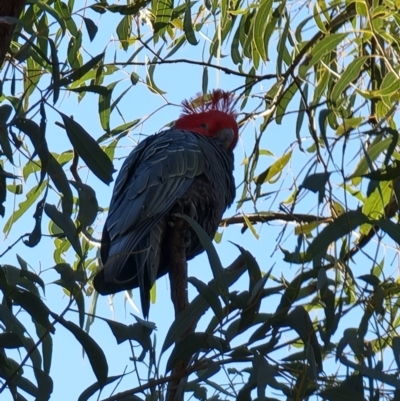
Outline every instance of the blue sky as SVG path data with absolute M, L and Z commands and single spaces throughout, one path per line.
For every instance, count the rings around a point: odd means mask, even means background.
M 123 159 L 142 136 L 156 133 L 180 114 L 179 106 L 165 105 L 163 98 L 149 91 L 145 85 L 139 83 L 131 89 L 113 113 L 111 119 L 111 128 L 144 116 L 149 116 L 144 123 L 135 128 L 128 137 L 120 141 L 116 154 L 115 168 L 119 169 Z M 264 272 L 274 266 L 273 275 L 278 278 L 282 275 L 289 279 L 299 272 L 297 267 L 282 262 L 283 254 L 275 247 L 284 223 L 278 222 L 265 225 L 254 226 L 261 238 L 257 241 L 248 229 L 243 235 L 238 225 L 224 230 L 222 242 L 216 246 L 223 265 L 227 266 L 237 257 L 238 249 L 228 241 L 238 243 L 254 255 Z M 57 324 L 54 340 L 53 361 L 51 372 L 55 385 L 53 399 L 58 400 L 67 399 L 74 400 L 88 386 L 96 380 L 87 358 L 82 358 L 82 350 L 69 332 Z M 184 64 L 171 64 L 156 67 L 155 82 L 166 93 L 165 98 L 175 105 L 201 91 L 203 68 Z M 131 46 L 126 53 L 119 49 L 116 39 L 115 28 L 121 16 L 108 13 L 101 17 L 97 14 L 89 13 L 99 27 L 99 31 L 92 44 L 84 33 L 84 48 L 92 57 L 107 48 L 107 62 L 126 60 L 136 47 Z M 98 116 L 97 95 L 88 93 L 80 104 L 75 94 L 62 92 L 56 107 L 64 113 L 72 116 L 96 139 L 103 134 Z M 47 284 L 57 279 L 57 274 L 50 268 L 54 266 L 53 255 L 53 242 L 44 237 L 36 248 L 31 249 L 19 244 L 6 254 L 1 262 L 17 265 L 15 254 L 22 256 L 36 272 L 43 271 L 42 277 Z M 97 318 L 89 332 L 107 354 L 111 375 L 121 374 L 126 366 L 129 372 L 134 368 L 128 358 L 131 354 L 128 343 L 118 346 L 107 325 Z M 296 113 L 284 118 L 282 125 L 271 124 L 263 138 L 261 148 L 270 150 L 275 156 L 280 157 L 295 143 Z M 169 293 L 169 280 L 165 277 L 157 281 L 157 303 L 151 306 L 150 319 L 157 324 L 157 343 L 160 348 L 167 330 L 174 318 Z M 294 146 L 293 160 L 276 185 L 266 186 L 266 192 L 280 189 L 279 202 L 288 197 L 292 191 L 292 184 L 300 169 L 310 158 L 310 154 L 301 152 Z M 128 324 L 135 322 L 130 314 L 134 310 L 124 300 L 123 293 L 114 296 L 112 309 L 108 297 L 99 298 L 96 314 Z M 237 184 L 241 182 L 243 174 L 242 160 L 252 151 L 255 133 L 262 121 L 256 118 L 241 129 L 241 139 L 235 151 L 235 176 Z M 50 150 L 62 152 L 70 148 L 65 132 L 53 123 L 61 118 L 48 107 L 48 128 L 47 139 Z M 243 79 L 209 69 L 209 89 L 220 87 L 230 91 L 243 84 Z M 79 171 L 83 180 L 94 186 L 100 206 L 107 207 L 112 193 L 113 183 L 108 188 L 84 168 Z M 3 249 L 12 244 L 21 234 L 31 231 L 33 227 L 33 208 L 13 226 L 11 233 L 2 242 Z M 46 288 L 45 300 L 53 311 L 60 312 L 67 306 L 68 299 L 57 285 L 48 284 Z M 212 277 L 206 254 L 202 255 L 189 263 L 189 273 L 207 283 Z M 131 84 L 129 74 L 135 70 L 143 80 L 146 72 L 144 67 L 128 66 L 111 80 L 121 79 L 116 88 L 114 98 Z M 199 34 L 200 45 L 194 47 L 187 44 L 175 54 L 173 58 L 201 59 L 200 53 L 209 43 Z M 24 189 L 24 194 L 13 197 L 8 193 L 5 222 L 13 208 L 23 201 L 27 190 L 35 182 L 32 175 Z M 317 194 L 307 194 L 298 212 L 308 212 L 317 213 Z M 294 226 L 289 224 L 281 242 L 284 248 L 293 252 L 296 238 L 292 235 Z M 277 210 L 278 202 L 273 195 L 257 202 L 258 211 Z M 270 61 L 263 67 L 263 73 L 274 73 L 276 53 L 274 46 L 276 42 L 271 41 Z M 263 302 L 262 311 L 273 312 L 280 299 L 276 296 Z M 128 376 L 116 392 L 137 385 L 134 376 Z M 274 157 L 262 156 L 258 168 L 259 173 L 274 161 Z M 356 163 L 350 159 L 360 147 L 355 140 L 350 147 L 348 164 L 349 168 Z M 262 93 L 268 90 L 273 83 L 266 81 L 257 85 L 253 92 Z M 312 142 L 305 123 L 301 132 L 304 137 L 303 145 L 306 149 Z M 105 215 L 99 215 L 96 225 L 95 237 L 99 238 Z M 220 60 L 221 65 L 235 69 L 228 56 Z M 298 109 L 299 99 L 295 98 L 288 110 Z M 236 288 L 247 288 L 247 282 L 245 278 L 237 284 Z M 67 318 L 77 322 L 77 315 L 69 311 Z M 360 274 L 368 272 L 372 264 L 368 262 Z M 145 61 L 146 51 L 138 55 L 138 61 Z M 343 190 L 335 186 L 337 196 L 343 197 Z M 234 205 L 225 215 L 230 216 L 236 213 Z M 68 252 L 66 259 L 72 264 L 73 254 Z M 245 212 L 253 212 L 251 205 L 245 205 Z M 139 303 L 138 291 L 134 291 L 134 300 Z M 190 297 L 196 296 L 195 290 L 190 287 Z M 23 175 L 17 166 L 13 174 Z M 212 315 L 208 314 L 204 320 L 203 327 Z M 22 317 L 23 321 L 29 326 L 29 319 Z M 311 319 L 315 318 L 317 313 L 311 312 Z M 91 300 L 86 299 L 87 311 Z M 350 317 L 343 322 L 353 323 Z M 56 196 L 49 196 L 56 203 Z M 287 348 L 280 355 L 287 355 Z M 42 226 L 49 224 L 47 218 Z M 11 397 L 7 395 L 2 399 L 7 400 Z M 230 49 L 221 52 L 228 53 Z

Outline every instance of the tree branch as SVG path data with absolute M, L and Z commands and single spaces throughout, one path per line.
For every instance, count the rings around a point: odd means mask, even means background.
M 121 66 L 132 65 L 144 66 L 151 65 L 173 64 L 180 63 L 189 64 L 207 67 L 216 69 L 226 73 L 226 74 L 249 78 L 259 81 L 269 79 L 276 79 L 278 75 L 274 74 L 254 75 L 243 73 L 221 66 L 213 64 L 206 62 L 187 59 L 178 59 L 168 60 L 159 58 L 161 59 L 157 61 L 137 62 L 116 62 L 109 65 L 123 65 Z
M 275 212 L 261 212 L 263 213 L 250 214 L 246 214 L 246 219 L 252 223 L 262 223 L 281 220 L 287 222 L 310 223 L 317 222 L 324 223 L 328 223 L 334 220 L 332 217 L 326 217 L 313 215 L 303 214 L 291 214 Z M 226 226 L 236 224 L 246 224 L 246 221 L 243 215 L 238 215 L 236 216 L 229 217 L 221 220 L 220 226 Z
M 15 24 L 9 23 L 4 20 L 0 22 L 0 71 L 1 69 L 6 57 L 7 52 L 8 52 L 12 37 L 14 32 Z M 0 1 L 0 17 L 6 17 L 19 18 L 20 15 L 27 1 L 28 0 L 14 0 L 10 1 Z

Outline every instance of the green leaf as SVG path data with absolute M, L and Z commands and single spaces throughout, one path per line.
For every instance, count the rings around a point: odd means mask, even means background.
M 81 258 L 83 257 L 78 235 L 76 228 L 73 222 L 70 217 L 58 211 L 54 205 L 47 204 L 43 207 L 46 214 L 63 232 L 69 241 L 76 252 Z
M 130 78 L 132 85 L 136 85 L 139 81 L 140 77 L 139 76 L 136 72 L 132 72 L 130 76 Z
M 257 185 L 260 185 L 264 183 L 269 182 L 277 175 L 281 173 L 283 169 L 287 164 L 290 160 L 292 155 L 292 151 L 290 151 L 282 156 L 281 158 L 276 161 L 267 169 L 262 173 L 254 178 L 254 180 Z
M 29 247 L 35 247 L 40 241 L 42 235 L 41 226 L 43 211 L 45 200 L 47 196 L 47 192 L 48 186 L 47 188 L 43 199 L 37 203 L 36 210 L 34 214 L 35 224 L 33 231 L 29 234 L 28 240 L 23 240 L 24 244 L 28 246 Z
M 344 95 L 345 91 L 350 83 L 354 81 L 360 74 L 365 63 L 369 57 L 357 57 L 349 64 L 333 88 L 330 97 L 332 102 L 336 103 L 340 97 Z
M 225 352 L 230 348 L 227 342 L 221 338 L 216 337 L 211 335 L 207 333 L 190 333 L 181 340 L 176 345 L 172 351 L 167 363 L 166 367 L 166 371 L 170 371 L 175 365 L 178 360 L 187 360 L 193 355 L 198 352 L 208 352 L 211 350 L 215 350 L 221 352 Z
M 253 225 L 249 219 L 246 215 L 245 213 L 242 213 L 243 218 L 246 225 L 250 230 L 254 237 L 258 240 L 260 238 L 259 235 L 255 229 Z
M 36 327 L 37 334 L 39 338 L 43 338 L 42 343 L 42 347 L 43 367 L 43 371 L 49 376 L 51 365 L 53 349 L 53 345 L 52 336 L 47 334 L 46 336 L 46 329 L 42 326 L 37 324 Z
M 39 183 L 42 183 L 45 177 L 48 167 L 49 159 L 50 155 L 45 135 L 44 129 L 35 122 L 29 119 L 23 118 L 17 118 L 14 122 L 14 124 L 17 128 L 28 136 L 32 143 L 34 147 L 35 151 L 32 158 L 37 154 L 41 162 L 41 175 Z
M 392 197 L 393 191 L 393 181 L 382 181 L 368 197 L 362 207 L 362 213 L 372 220 L 377 220 L 384 217 L 384 210 L 390 201 Z M 369 227 L 367 231 L 361 230 L 361 234 L 367 234 Z
M 277 124 L 281 124 L 282 120 L 285 115 L 286 110 L 290 102 L 293 98 L 296 93 L 299 89 L 299 85 L 295 82 L 292 82 L 289 86 L 285 91 L 280 101 L 277 106 L 276 117 L 276 122 Z
M 193 28 L 191 13 L 191 9 L 190 2 L 186 0 L 186 9 L 184 19 L 184 30 L 187 41 L 192 45 L 197 45 L 198 43 Z
M 26 290 L 16 288 L 11 291 L 7 291 L 7 295 L 17 304 L 21 306 L 28 314 L 47 330 L 52 333 L 56 332 L 54 328 L 50 323 L 49 319 L 49 315 L 50 311 L 40 298 Z
M 200 280 L 194 277 L 189 277 L 188 282 L 192 284 L 196 289 L 203 297 L 209 305 L 213 311 L 213 312 L 221 324 L 224 317 L 221 304 L 218 295 L 215 291 Z
M 69 216 L 72 214 L 73 200 L 72 192 L 68 182 L 67 177 L 63 169 L 60 164 L 55 158 L 52 154 L 50 154 L 48 168 L 48 173 L 58 191 L 60 191 L 62 194 L 61 202 L 63 213 Z M 61 159 L 63 155 L 59 155 L 59 159 Z
M 62 113 L 61 114 L 67 134 L 71 143 L 78 154 L 97 177 L 105 183 L 108 184 L 113 181 L 112 175 L 115 170 L 111 161 L 97 143 L 85 130 L 82 126 L 69 117 Z
M 5 208 L 3 204 L 6 200 L 7 193 L 6 178 L 2 165 L 0 163 L 0 214 L 3 218 L 5 213 Z
M 63 35 L 65 35 L 66 27 L 65 20 L 63 16 L 59 12 L 56 8 L 51 7 L 46 3 L 42 1 L 39 1 L 34 4 L 39 8 L 39 9 L 49 14 L 57 21 L 60 26 L 62 30 Z
M 299 78 L 304 79 L 309 69 L 313 67 L 317 63 L 321 60 L 324 55 L 336 49 L 339 44 L 347 37 L 348 33 L 333 33 L 325 37 L 314 46 L 307 56 L 307 58 L 299 68 Z
M 173 0 L 152 0 L 152 11 L 155 16 L 155 20 L 153 26 L 154 33 L 157 37 L 164 34 L 166 28 L 170 22 L 174 6 Z
M 308 83 L 305 83 L 302 91 L 300 100 L 298 116 L 296 122 L 296 136 L 299 147 L 302 151 L 301 129 L 303 124 L 305 113 L 307 109 L 308 90 L 309 86 Z
M 10 142 L 8 136 L 8 130 L 6 124 L 2 121 L 0 121 L 0 143 L 1 149 L 4 154 L 11 163 L 14 164 L 13 158 L 13 154 Z
M 94 373 L 99 383 L 100 387 L 103 387 L 107 381 L 108 373 L 108 365 L 107 360 L 102 349 L 84 330 L 80 329 L 77 325 L 70 321 L 65 320 L 63 317 L 59 316 L 54 313 L 51 313 L 54 319 L 71 332 L 83 347 L 87 355 Z
M 218 286 L 219 293 L 225 301 L 225 303 L 227 302 L 228 290 L 228 285 L 225 278 L 223 268 L 220 260 L 214 246 L 213 247 L 212 240 L 204 230 L 197 221 L 188 216 L 177 213 L 176 212 L 175 216 L 182 218 L 187 221 L 195 232 L 207 254 L 211 267 L 213 274 Z
M 373 221 L 374 224 L 378 225 L 380 229 L 384 231 L 387 234 L 398 244 L 400 244 L 400 234 L 399 225 L 388 219 L 379 219 L 381 220 Z
M 313 355 L 321 373 L 323 368 L 322 363 L 322 357 L 321 352 L 313 324 L 307 311 L 301 306 L 297 306 L 279 323 L 280 327 L 284 326 L 288 326 L 297 332 L 297 333 L 303 342 L 305 346 L 308 344 L 312 347 Z M 309 361 L 310 365 L 312 366 L 310 359 Z
M 82 40 L 82 36 L 81 32 L 78 32 L 76 36 L 71 36 L 68 44 L 67 55 L 68 62 L 72 69 L 77 69 L 81 67 L 81 54 Z
M 60 77 L 59 62 L 57 53 L 57 49 L 55 45 L 55 44 L 51 38 L 48 38 L 48 43 L 49 41 L 51 51 L 52 73 L 53 94 L 53 105 L 57 102 L 59 95 L 60 90 L 59 92 L 60 87 L 59 85 Z
M 256 12 L 254 23 L 253 34 L 253 41 L 256 48 L 262 60 L 265 62 L 267 61 L 266 47 L 264 41 L 264 36 L 268 22 L 270 13 L 271 13 L 273 0 L 261 0 L 260 5 Z
M 132 28 L 132 17 L 128 15 L 125 15 L 121 20 L 117 27 L 116 31 L 122 48 L 126 51 L 128 48 L 130 43 L 129 40 L 131 34 Z
M 64 78 L 60 79 L 61 80 L 57 83 L 60 87 L 64 86 L 69 85 L 83 77 L 86 74 L 99 64 L 104 58 L 104 53 L 102 53 L 94 57 L 82 66 L 73 71 L 68 75 Z
M 316 258 L 325 256 L 327 249 L 330 244 L 347 235 L 356 228 L 365 223 L 369 223 L 369 219 L 362 213 L 361 209 L 349 211 L 343 214 L 327 225 L 312 242 L 307 249 L 307 253 Z
M 111 105 L 112 93 L 114 88 L 118 82 L 114 82 L 107 86 L 108 91 L 106 96 L 100 95 L 99 98 L 99 111 L 100 121 L 103 129 L 108 132 L 109 130 L 109 126 L 111 110 Z
M 362 157 L 351 176 L 353 186 L 354 185 L 358 185 L 361 181 L 361 176 L 368 172 L 369 168 L 369 163 L 375 161 L 381 153 L 389 147 L 392 141 L 392 138 L 387 138 L 381 140 L 370 147 L 367 152 L 367 156 Z
M 314 193 L 318 193 L 318 203 L 320 204 L 324 201 L 325 188 L 330 176 L 331 172 L 324 172 L 322 173 L 317 173 L 309 175 L 305 178 L 302 184 L 300 185 L 299 190 L 303 188 L 311 191 Z
M 400 368 L 400 337 L 398 336 L 396 336 L 392 338 L 392 348 L 394 356 L 394 358 L 398 367 L 399 370 Z
M 118 5 L 114 4 L 110 5 L 106 5 L 106 9 L 114 13 L 118 13 L 122 15 L 134 15 L 138 13 L 140 9 L 148 5 L 149 1 L 147 0 L 138 0 L 128 5 Z M 95 5 L 91 7 L 94 8 Z
M 78 399 L 78 401 L 88 401 L 97 391 L 102 389 L 102 386 L 97 382 L 95 382 L 84 390 L 80 395 Z M 114 376 L 108 377 L 104 385 L 105 386 L 114 382 L 117 380 L 121 380 L 124 376 L 125 375 L 116 375 L 118 376 Z M 133 395 L 130 397 L 124 397 L 126 401 L 143 401 L 138 397 L 134 395 Z
M 79 210 L 78 214 L 77 219 L 80 223 L 81 228 L 85 228 L 92 225 L 96 218 L 98 211 L 98 204 L 95 191 L 89 186 L 85 184 L 73 181 L 69 182 L 78 190 L 79 200 Z
M 156 65 L 154 64 L 152 64 L 148 69 L 148 73 L 146 77 L 146 82 L 150 90 L 154 93 L 160 95 L 167 93 L 158 88 L 154 81 L 154 74 Z M 154 57 L 152 61 L 154 61 L 152 62 L 158 61 L 158 57 Z
M 171 325 L 165 338 L 161 353 L 166 351 L 174 342 L 178 341 L 181 337 L 191 325 L 193 322 L 198 321 L 199 317 L 203 315 L 210 306 L 202 295 L 198 295 L 188 306 L 183 312 L 181 312 Z M 245 264 L 243 263 L 231 271 L 224 270 L 225 279 L 228 285 L 229 286 L 233 285 L 243 274 L 247 269 Z M 208 283 L 208 286 L 216 292 L 218 288 L 218 282 L 214 279 Z
M 68 90 L 79 93 L 85 93 L 87 92 L 96 93 L 100 95 L 106 96 L 109 94 L 109 90 L 105 87 L 100 85 L 89 85 L 87 86 L 82 86 L 75 88 L 67 88 Z
M 290 21 L 288 17 L 286 17 L 282 16 L 282 23 L 284 20 L 285 24 L 283 30 L 279 37 L 279 40 L 277 48 L 277 53 L 278 51 L 276 66 L 277 64 L 277 74 L 280 78 L 282 74 L 282 66 L 284 59 L 285 52 L 286 53 L 288 53 L 287 46 L 287 40 L 289 32 L 289 25 Z
M 26 198 L 23 202 L 19 203 L 17 211 L 14 211 L 7 221 L 2 231 L 7 235 L 11 229 L 12 225 L 27 211 L 38 198 L 43 191 L 46 186 L 47 186 L 48 182 L 46 179 L 41 185 L 37 185 L 34 187 L 27 193 Z

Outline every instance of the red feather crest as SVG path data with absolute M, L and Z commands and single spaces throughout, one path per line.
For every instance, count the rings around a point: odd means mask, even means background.
M 187 115 L 196 114 L 209 111 L 218 110 L 234 117 L 236 117 L 234 97 L 233 93 L 224 91 L 220 89 L 217 89 L 209 94 L 205 95 L 199 93 L 197 96 L 190 99 L 182 101 L 182 115 Z

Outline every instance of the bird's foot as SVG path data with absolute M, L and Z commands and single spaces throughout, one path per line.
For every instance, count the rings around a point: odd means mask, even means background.
M 188 216 L 197 221 L 198 216 L 196 207 L 194 203 L 191 199 L 186 199 L 182 200 L 178 200 L 172 210 L 168 224 L 171 228 L 176 228 L 182 224 L 182 219 L 173 215 L 179 213 Z M 188 224 L 187 222 L 183 223 L 187 226 Z

